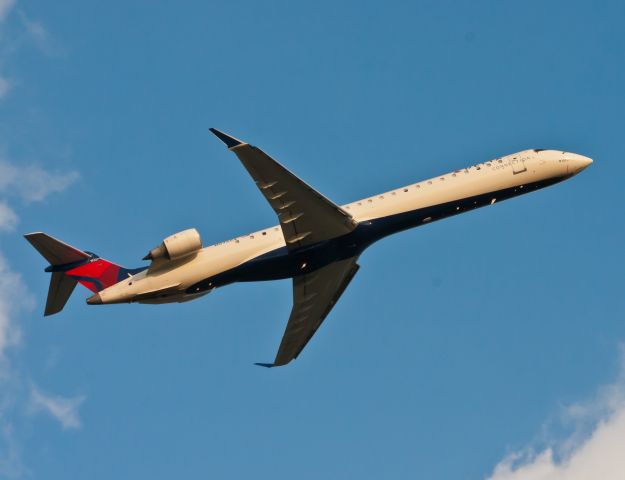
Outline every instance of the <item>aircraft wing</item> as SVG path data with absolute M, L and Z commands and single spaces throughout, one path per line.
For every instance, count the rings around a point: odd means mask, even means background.
M 332 263 L 311 273 L 293 278 L 293 305 L 290 317 L 275 359 L 273 364 L 256 364 L 261 366 L 270 367 L 285 365 L 298 356 L 318 329 L 338 300 L 358 270 L 357 258 L 353 257 L 348 259 Z
M 211 127 L 210 131 L 226 144 L 228 148 L 236 154 L 252 177 L 260 190 L 278 216 L 279 220 L 289 251 L 343 235 L 350 232 L 356 227 L 356 223 L 348 213 L 308 185 L 268 155 L 258 148 L 243 142 Z

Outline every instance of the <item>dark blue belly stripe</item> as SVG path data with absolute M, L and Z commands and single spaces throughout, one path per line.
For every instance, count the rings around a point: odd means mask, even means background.
M 357 256 L 376 241 L 395 233 L 489 205 L 494 198 L 498 202 L 540 189 L 564 180 L 570 176 L 563 176 L 487 193 L 415 210 L 361 222 L 354 231 L 346 235 L 290 252 L 284 247 L 273 250 L 248 261 L 241 265 L 199 282 L 187 289 L 186 293 L 196 293 L 236 282 L 275 280 L 289 278 L 313 271 L 335 261 Z M 306 268 L 301 268 L 305 262 Z

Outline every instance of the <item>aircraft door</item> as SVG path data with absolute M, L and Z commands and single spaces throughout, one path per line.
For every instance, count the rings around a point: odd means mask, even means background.
M 527 167 L 525 166 L 524 159 L 522 158 L 516 157 L 511 160 L 512 169 L 514 175 L 522 173 L 526 171 L 527 171 Z

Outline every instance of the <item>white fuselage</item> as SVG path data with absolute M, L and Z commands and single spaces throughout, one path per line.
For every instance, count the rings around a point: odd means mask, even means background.
M 513 190 L 515 195 L 531 191 L 528 186 L 551 180 L 558 181 L 576 174 L 592 162 L 588 158 L 572 153 L 550 150 L 526 150 L 467 168 L 459 170 L 344 205 L 343 209 L 351 215 L 356 222 L 363 223 L 414 212 L 427 211 L 428 207 L 444 204 L 449 206 L 458 201 L 457 213 L 468 210 L 466 200 L 493 193 L 487 204 L 498 202 L 497 192 Z M 210 288 L 195 292 L 186 291 L 197 283 L 239 267 L 253 259 L 285 247 L 286 243 L 280 226 L 274 226 L 203 248 L 195 254 L 177 261 L 153 262 L 150 268 L 99 292 L 102 303 L 138 302 L 147 303 L 159 303 L 189 300 L 209 292 Z M 410 223 L 410 228 L 437 219 L 428 217 L 415 218 Z

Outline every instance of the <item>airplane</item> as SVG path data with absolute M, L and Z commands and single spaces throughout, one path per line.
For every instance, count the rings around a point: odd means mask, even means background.
M 292 310 L 274 361 L 257 365 L 271 368 L 285 365 L 298 357 L 334 306 L 359 269 L 358 258 L 367 247 L 386 236 L 489 205 L 552 185 L 576 175 L 592 163 L 590 158 L 570 152 L 541 149 L 530 149 L 458 170 L 340 206 L 324 196 L 257 147 L 212 128 L 211 132 L 238 157 L 278 217 L 278 225 L 203 248 L 200 234 L 193 228 L 169 236 L 142 259 L 151 261 L 148 267 L 127 269 L 101 258 L 94 253 L 80 250 L 41 232 L 26 234 L 26 238 L 50 264 L 44 271 L 52 273 L 44 316 L 61 312 L 78 282 L 95 293 L 86 300 L 89 305 L 128 303 L 158 304 L 193 300 L 234 282 L 266 281 L 292 278 L 293 294 Z

